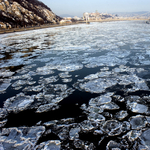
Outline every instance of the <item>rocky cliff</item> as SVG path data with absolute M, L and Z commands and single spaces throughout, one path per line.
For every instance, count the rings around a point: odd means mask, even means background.
M 21 27 L 29 25 L 38 25 L 46 23 L 59 23 L 59 22 L 61 18 L 53 13 L 51 10 L 51 9 L 41 2 L 37 0 L 0 0 L 0 24 L 2 28 L 9 27 Z

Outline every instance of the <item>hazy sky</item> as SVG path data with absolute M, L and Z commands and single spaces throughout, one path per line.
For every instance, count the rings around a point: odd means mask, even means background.
M 150 0 L 39 0 L 43 2 L 48 6 L 49 6 L 54 13 L 58 15 L 67 14 L 81 16 L 85 12 L 95 12 L 96 10 L 100 12 L 106 12 L 110 13 L 115 12 L 128 12 L 145 11 L 150 11 Z

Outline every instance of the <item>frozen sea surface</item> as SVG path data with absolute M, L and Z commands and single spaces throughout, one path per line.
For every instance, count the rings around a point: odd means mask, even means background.
M 149 134 L 150 116 L 150 30 L 150 26 L 143 21 L 121 21 L 119 22 L 90 23 L 90 25 L 82 24 L 63 27 L 50 28 L 24 32 L 14 33 L 0 35 L 0 129 L 0 149 L 12 149 L 16 148 L 19 150 L 26 149 L 30 150 L 67 149 L 125 149 L 150 149 Z

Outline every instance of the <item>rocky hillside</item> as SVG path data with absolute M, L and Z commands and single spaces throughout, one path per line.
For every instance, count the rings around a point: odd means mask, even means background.
M 41 2 L 37 0 L 0 0 L 0 22 L 1 28 L 10 27 L 21 27 L 29 25 L 38 25 L 46 23 L 59 23 L 59 22 L 61 18 L 53 13 L 51 10 L 51 9 Z

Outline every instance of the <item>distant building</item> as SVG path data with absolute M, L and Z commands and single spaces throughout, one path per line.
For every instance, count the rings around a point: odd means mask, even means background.
M 86 20 L 87 19 L 89 21 L 96 21 L 109 18 L 113 18 L 115 17 L 111 14 L 104 13 L 100 13 L 97 11 L 92 13 L 87 13 L 87 12 L 83 14 L 83 19 Z
M 75 17 L 72 18 L 76 20 L 78 20 L 76 21 L 83 20 L 79 17 L 75 16 Z
M 83 20 L 89 21 L 90 17 L 89 19 L 89 13 L 87 12 L 86 11 L 83 15 Z

